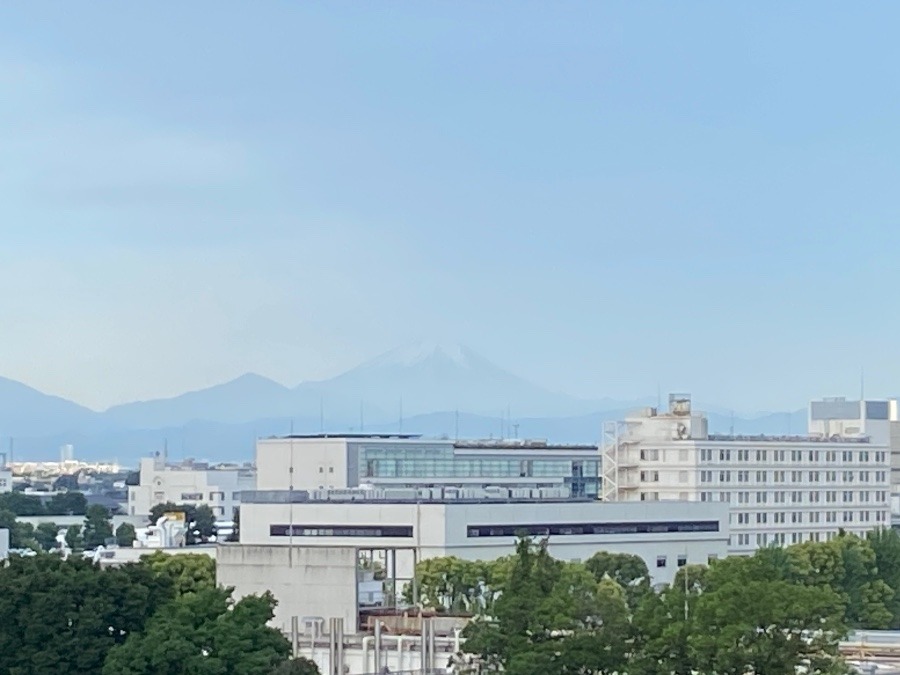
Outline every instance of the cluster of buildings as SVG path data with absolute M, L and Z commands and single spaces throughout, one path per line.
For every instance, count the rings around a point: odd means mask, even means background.
M 556 444 L 537 440 L 439 440 L 408 434 L 295 435 L 258 440 L 254 465 L 169 464 L 163 455 L 142 460 L 138 474 L 128 480 L 126 515 L 145 518 L 156 503 L 208 504 L 225 528 L 240 522 L 238 542 L 220 543 L 215 551 L 219 581 L 241 595 L 269 590 L 279 599 L 274 623 L 297 634 L 307 622 L 313 650 L 321 616 L 335 619 L 351 633 L 371 625 L 371 617 L 396 608 L 402 588 L 416 593 L 414 567 L 419 560 L 450 555 L 469 560 L 491 559 L 509 554 L 517 533 L 549 537 L 551 553 L 558 558 L 584 561 L 599 550 L 636 554 L 646 562 L 654 583 L 670 583 L 679 567 L 736 554 L 748 554 L 761 547 L 830 540 L 841 532 L 861 534 L 892 523 L 892 504 L 900 508 L 900 418 L 896 401 L 829 399 L 811 402 L 805 435 L 749 436 L 710 433 L 707 416 L 693 408 L 690 396 L 674 394 L 665 410 L 646 407 L 623 420 L 604 424 L 599 445 Z

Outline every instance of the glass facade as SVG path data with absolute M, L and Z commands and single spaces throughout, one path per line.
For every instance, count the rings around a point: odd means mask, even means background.
M 509 484 L 510 479 L 522 478 L 522 486 L 533 486 L 541 483 L 540 478 L 553 479 L 554 484 L 562 483 L 570 487 L 573 497 L 590 497 L 598 495 L 599 477 L 599 460 L 524 457 L 511 451 L 505 450 L 480 456 L 456 455 L 452 446 L 418 446 L 407 444 L 381 444 L 376 446 L 361 446 L 359 452 L 359 480 L 364 483 L 371 479 L 410 479 L 410 485 L 426 484 L 433 481 L 444 483 L 457 479 L 484 479 L 488 485 L 491 479 L 503 479 L 504 484 Z

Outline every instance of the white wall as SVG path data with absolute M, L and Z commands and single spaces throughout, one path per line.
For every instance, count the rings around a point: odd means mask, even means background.
M 0 529 L 0 560 L 4 560 L 8 558 L 9 552 L 9 536 L 10 534 L 8 529 Z
M 288 490 L 291 483 L 291 470 L 293 466 L 293 488 L 299 490 L 313 490 L 322 487 L 348 488 L 347 463 L 347 441 L 339 438 L 290 439 L 284 438 L 258 440 L 256 446 L 257 490 Z
M 375 503 L 322 503 L 284 504 L 244 504 L 241 508 L 241 544 L 286 546 L 290 543 L 310 547 L 414 548 L 419 559 L 452 555 L 471 560 L 496 558 L 513 553 L 515 536 L 487 537 L 468 537 L 468 525 L 543 524 L 589 522 L 636 522 L 686 520 L 719 520 L 719 532 L 550 536 L 551 553 L 562 559 L 584 560 L 600 550 L 635 554 L 645 559 L 655 582 L 670 582 L 677 568 L 678 557 L 686 554 L 689 563 L 707 563 L 710 556 L 723 557 L 727 554 L 728 528 L 728 505 L 691 502 L 617 503 L 584 502 L 554 503 L 407 504 Z M 395 537 L 271 536 L 269 525 L 291 523 L 301 526 L 345 525 L 368 526 L 413 526 L 413 537 Z M 665 567 L 656 567 L 659 556 L 666 557 Z M 400 569 L 397 576 L 409 576 L 409 570 Z
M 0 470 L 0 493 L 10 492 L 12 489 L 12 473 L 7 470 Z
M 143 458 L 140 467 L 140 485 L 129 487 L 128 515 L 148 516 L 152 507 L 160 503 L 171 502 L 178 504 L 208 504 L 220 519 L 231 520 L 234 508 L 240 504 L 239 494 L 243 491 L 255 489 L 256 483 L 255 476 L 247 469 L 194 469 L 168 466 L 164 467 L 152 458 Z M 188 498 L 187 495 L 196 495 L 200 498 Z
M 357 551 L 355 547 L 314 548 L 297 546 L 259 546 L 224 544 L 219 546 L 216 556 L 217 564 L 217 584 L 235 588 L 234 598 L 271 591 L 278 601 L 272 625 L 283 630 L 290 630 L 292 616 L 342 617 L 347 633 L 356 633 L 357 613 Z

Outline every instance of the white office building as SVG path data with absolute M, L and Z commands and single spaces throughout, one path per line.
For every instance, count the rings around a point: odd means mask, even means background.
M 665 414 L 649 407 L 622 421 L 605 425 L 603 444 L 603 498 L 612 501 L 649 501 L 674 499 L 712 504 L 727 504 L 730 508 L 730 553 L 747 553 L 767 545 L 829 540 L 841 530 L 862 534 L 876 527 L 890 526 L 890 445 L 884 438 L 874 439 L 858 429 L 831 427 L 827 433 L 785 437 L 710 435 L 706 416 L 693 410 L 689 395 L 671 395 L 669 409 Z
M 12 490 L 12 472 L 6 469 L 0 469 L 0 493 L 9 492 Z
M 564 560 L 586 560 L 600 550 L 638 555 L 647 563 L 653 583 L 670 583 L 677 569 L 686 564 L 705 564 L 728 553 L 728 505 L 686 502 L 606 503 L 589 499 L 572 499 L 561 493 L 550 499 L 524 495 L 540 488 L 394 488 L 299 491 L 265 490 L 247 492 L 241 505 L 240 544 L 222 544 L 217 554 L 219 583 L 235 587 L 238 596 L 270 589 L 279 601 L 276 624 L 297 613 L 333 616 L 340 597 L 344 599 L 347 622 L 356 611 L 361 593 L 354 580 L 338 582 L 322 571 L 322 579 L 311 588 L 297 580 L 298 569 L 333 565 L 336 571 L 363 552 L 386 552 L 386 565 L 394 578 L 410 581 L 416 560 L 452 555 L 467 560 L 492 560 L 512 553 L 518 533 L 549 538 L 550 554 Z M 332 602 L 330 613 L 322 606 Z
M 292 488 L 306 490 L 351 488 L 368 485 L 375 487 L 464 486 L 473 487 L 497 486 L 539 488 L 566 488 L 573 498 L 597 498 L 599 489 L 599 448 L 595 445 L 566 445 L 537 440 L 458 441 L 425 439 L 411 434 L 373 435 L 359 434 L 321 435 L 260 439 L 255 447 L 259 490 L 286 490 Z
M 256 488 L 256 474 L 253 466 L 217 465 L 188 461 L 178 464 L 169 464 L 161 457 L 141 459 L 138 484 L 128 486 L 128 514 L 132 516 L 149 516 L 152 507 L 161 503 L 171 502 L 176 504 L 209 505 L 217 517 L 231 521 L 235 509 L 239 506 L 242 492 Z

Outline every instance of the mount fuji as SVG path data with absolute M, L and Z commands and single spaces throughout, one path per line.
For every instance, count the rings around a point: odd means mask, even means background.
M 387 352 L 327 381 L 305 385 L 330 397 L 345 400 L 349 397 L 381 411 L 390 411 L 394 420 L 401 412 L 411 415 L 454 410 L 483 415 L 493 415 L 510 410 L 518 416 L 547 416 L 581 414 L 593 409 L 592 403 L 555 392 L 510 373 L 464 345 L 421 342 Z

